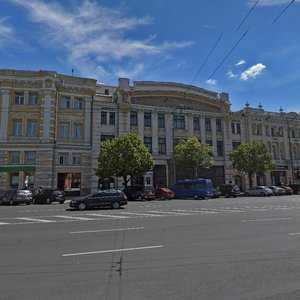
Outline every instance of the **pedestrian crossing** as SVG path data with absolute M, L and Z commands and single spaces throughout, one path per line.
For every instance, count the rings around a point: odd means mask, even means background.
M 247 205 L 235 207 L 236 206 L 223 206 L 210 208 L 206 207 L 185 209 L 171 209 L 164 206 L 162 210 L 154 206 L 148 209 L 129 211 L 125 209 L 123 210 L 109 210 L 111 211 L 101 210 L 80 212 L 74 211 L 64 211 L 64 215 L 62 211 L 56 215 L 28 216 L 16 217 L 0 218 L 0 226 L 10 225 L 41 224 L 87 221 L 100 221 L 122 219 L 154 218 L 188 216 L 203 215 L 226 214 L 231 214 L 253 212 L 260 212 L 278 210 L 291 210 L 300 209 L 300 205 L 288 204 L 283 204 L 281 205 Z M 28 213 L 33 211 L 27 210 L 22 213 Z

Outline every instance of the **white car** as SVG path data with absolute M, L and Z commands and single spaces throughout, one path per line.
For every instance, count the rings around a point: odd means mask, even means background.
M 249 189 L 246 190 L 245 193 L 246 196 L 269 196 L 273 195 L 273 191 L 269 188 L 265 186 L 257 186 L 257 187 Z

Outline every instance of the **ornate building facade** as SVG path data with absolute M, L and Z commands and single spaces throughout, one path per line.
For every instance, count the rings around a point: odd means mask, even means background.
M 92 102 L 96 87 L 96 80 L 61 75 L 55 72 L 43 71 L 30 71 L 0 70 L 0 86 L 1 90 L 0 113 L 0 188 L 11 188 L 41 186 L 57 187 L 64 190 L 72 190 L 76 191 L 90 189 L 90 183 L 92 175 L 91 156 Z
M 167 82 L 137 81 L 130 85 L 129 79 L 120 78 L 118 86 L 99 84 L 93 79 L 68 76 L 48 71 L 32 71 L 0 70 L 0 188 L 11 188 L 41 186 L 56 187 L 79 194 L 85 194 L 98 189 L 101 184 L 94 173 L 100 148 L 100 141 L 114 138 L 125 132 L 132 131 L 137 133 L 152 154 L 155 162 L 152 181 L 153 185 L 172 186 L 175 180 L 185 178 L 181 170 L 177 169 L 173 154 L 175 145 L 179 140 L 195 136 L 203 143 L 211 144 L 214 148 L 213 157 L 216 164 L 209 170 L 200 170 L 199 176 L 212 179 L 215 186 L 224 183 L 236 183 L 244 190 L 248 184 L 247 178 L 232 169 L 228 153 L 239 145 L 253 140 L 264 141 L 268 146 L 275 162 L 275 169 L 265 174 L 257 174 L 254 183 L 267 185 L 293 182 L 299 180 L 300 168 L 300 117 L 298 113 L 272 112 L 265 112 L 262 107 L 252 109 L 248 104 L 242 109 L 235 112 L 231 111 L 228 93 L 217 93 L 193 86 L 177 83 Z M 122 188 L 122 184 L 115 178 L 111 178 L 107 186 Z

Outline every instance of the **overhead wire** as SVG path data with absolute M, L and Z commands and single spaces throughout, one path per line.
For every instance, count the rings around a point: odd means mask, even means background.
M 206 81 L 210 80 L 213 76 L 218 70 L 230 55 L 233 51 L 239 44 L 242 40 L 247 34 L 249 32 L 250 28 L 248 28 L 245 32 L 235 44 L 225 56 L 216 68 L 209 77 Z M 202 85 L 202 87 L 204 86 L 206 82 L 205 81 Z
M 250 14 L 254 9 L 257 5 L 259 1 L 260 0 L 257 0 L 247 14 L 243 19 L 239 25 L 236 30 L 238 31 L 242 25 L 243 24 Z
M 292 0 L 282 12 L 273 20 L 272 24 L 274 24 L 282 15 L 295 1 L 296 0 Z

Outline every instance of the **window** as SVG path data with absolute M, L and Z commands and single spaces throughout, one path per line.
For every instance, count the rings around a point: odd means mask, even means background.
M 205 117 L 205 130 L 207 131 L 211 131 L 211 119 L 209 117 Z
M 149 127 L 153 126 L 151 124 L 151 112 L 144 112 L 144 125 L 145 127 Z
M 174 115 L 174 119 L 173 124 L 174 128 L 179 129 L 185 129 L 185 119 L 184 115 Z
M 70 109 L 71 105 L 71 101 L 70 97 L 67 97 L 63 96 L 62 99 L 62 108 L 66 109 Z
M 138 111 L 131 111 L 130 116 L 130 125 L 133 126 L 137 126 L 138 121 L 137 112 Z
M 18 120 L 13 120 L 13 136 L 22 136 L 22 126 L 23 128 L 22 120 L 16 119 Z
M 19 151 L 14 151 L 10 152 L 10 163 L 13 164 L 20 164 L 20 160 L 21 152 Z
M 237 149 L 241 144 L 241 142 L 232 142 L 232 146 L 233 150 Z
M 266 136 L 270 136 L 270 129 L 269 125 L 266 125 L 265 129 L 266 131 Z
M 69 155 L 68 153 L 61 153 L 60 155 L 60 159 L 59 161 L 60 165 L 68 165 Z
M 81 139 L 82 137 L 82 124 L 74 124 L 73 127 L 73 138 L 76 139 Z
M 144 137 L 144 144 L 148 149 L 149 152 L 152 152 L 152 137 Z
M 222 119 L 218 118 L 216 120 L 216 132 L 222 132 L 222 125 L 221 120 Z
M 34 151 L 26 151 L 25 154 L 25 164 L 35 165 L 36 163 L 36 152 Z
M 113 135 L 101 135 L 100 140 L 101 141 L 111 140 L 115 138 L 115 136 Z
M 159 136 L 158 141 L 158 153 L 161 154 L 166 154 L 166 138 L 160 138 Z
M 29 93 L 29 97 L 28 102 L 29 105 L 37 105 L 38 103 L 38 93 Z
M 158 113 L 158 128 L 165 128 L 165 115 L 162 113 Z
M 35 120 L 28 120 L 27 123 L 27 136 L 36 136 L 37 134 L 37 121 Z
M 81 165 L 81 154 L 79 153 L 73 153 L 72 156 L 72 165 Z
M 241 130 L 240 123 L 236 123 L 237 134 L 240 134 L 241 132 Z
M 109 115 L 109 124 L 111 125 L 115 125 L 115 113 L 114 112 L 110 112 Z
M 109 90 L 107 89 L 105 89 L 104 92 L 105 95 L 109 95 Z
M 194 130 L 200 130 L 200 118 L 199 117 L 195 117 L 194 116 L 193 121 Z
M 235 123 L 231 123 L 231 129 L 232 133 L 235 133 Z
M 107 112 L 101 112 L 101 124 L 103 125 L 107 124 Z
M 61 123 L 60 134 L 61 134 L 61 138 L 69 138 L 69 124 L 67 123 Z
M 223 156 L 223 141 L 217 141 L 217 156 Z
M 15 104 L 20 105 L 24 105 L 24 94 L 23 92 L 21 93 L 16 93 L 15 96 Z
M 80 98 L 75 98 L 74 101 L 74 109 L 81 110 L 83 109 L 83 100 Z

